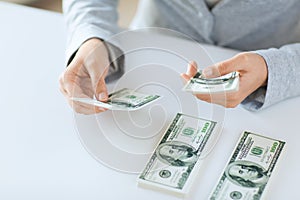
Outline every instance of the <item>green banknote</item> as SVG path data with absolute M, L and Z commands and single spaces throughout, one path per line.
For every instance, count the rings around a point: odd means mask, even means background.
M 160 96 L 159 95 L 147 94 L 132 90 L 127 88 L 123 88 L 123 89 L 117 91 L 113 93 L 109 94 L 109 98 L 108 98 L 107 102 L 102 102 L 95 99 L 85 98 L 72 98 L 72 100 L 77 101 L 84 103 L 109 109 L 110 110 L 115 110 L 132 111 L 140 109 L 145 106 L 151 103 L 160 98 Z
M 284 147 L 285 142 L 248 132 L 244 132 L 241 137 L 222 175 L 214 189 L 210 197 L 210 200 L 258 200 L 263 198 L 265 189 L 269 181 L 275 166 Z
M 196 94 L 197 94 L 218 93 L 223 92 L 237 91 L 239 88 L 239 73 L 237 72 L 233 72 L 223 76 L 216 78 L 212 78 L 208 79 L 203 77 L 202 72 L 203 71 L 198 71 L 194 77 L 190 79 L 184 87 L 183 90 L 189 92 Z
M 216 128 L 216 122 L 208 120 L 190 116 L 184 114 L 178 113 L 175 118 L 169 126 L 155 150 L 142 173 L 140 175 L 138 181 L 139 185 L 146 187 L 165 190 L 181 195 L 186 194 L 192 182 L 192 180 L 198 172 L 197 170 L 200 160 L 200 156 L 206 144 Z

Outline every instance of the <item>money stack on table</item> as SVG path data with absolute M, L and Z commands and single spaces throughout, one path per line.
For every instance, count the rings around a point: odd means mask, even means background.
M 218 122 L 194 116 L 191 116 L 187 113 L 177 113 L 160 140 L 148 162 L 138 178 L 138 184 L 143 187 L 165 191 L 177 195 L 183 196 L 187 194 L 196 176 L 199 172 L 202 160 L 201 156 L 203 152 L 213 135 L 219 131 L 218 126 Z M 271 176 L 285 145 L 285 142 L 249 132 L 245 131 L 241 136 L 234 151 L 209 198 L 213 200 L 242 199 L 257 200 L 262 199 Z M 95 99 L 81 98 L 72 98 L 76 101 L 106 108 L 110 110 L 129 111 L 134 111 L 142 108 L 157 100 L 162 96 L 155 94 L 146 94 L 128 88 L 124 88 L 109 95 L 108 102 L 101 102 Z M 239 85 L 239 73 L 235 72 L 216 78 L 208 79 L 203 76 L 200 70 L 196 75 L 189 80 L 182 90 L 196 94 L 208 94 L 232 92 L 238 91 Z
M 184 114 L 178 113 L 166 131 L 146 166 L 144 170 L 139 177 L 139 185 L 152 188 L 166 190 L 178 195 L 183 195 L 187 193 L 191 185 L 193 180 L 197 174 L 200 163 L 200 156 L 210 137 L 216 129 L 217 122 L 190 116 Z
M 285 142 L 249 132 L 245 131 L 241 136 L 232 155 L 210 197 L 211 200 L 226 199 L 251 199 L 256 200 L 263 199 L 265 189 L 281 154 L 285 145 Z

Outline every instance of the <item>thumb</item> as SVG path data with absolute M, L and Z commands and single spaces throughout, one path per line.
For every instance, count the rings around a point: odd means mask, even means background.
M 106 85 L 105 80 L 104 78 L 101 78 L 98 82 L 97 86 L 93 88 L 95 88 L 95 93 L 96 99 L 98 99 L 100 101 L 107 101 L 108 99 L 108 93 Z
M 192 77 L 197 73 L 198 69 L 197 63 L 195 61 L 191 61 L 188 65 L 188 66 L 186 74 L 190 77 Z
M 205 77 L 208 78 L 214 78 L 222 76 L 227 74 L 238 70 L 238 66 L 236 61 L 235 58 L 233 58 L 217 63 L 213 66 L 206 67 L 202 72 Z
M 105 81 L 106 73 L 107 75 L 107 70 L 105 70 L 105 72 L 99 76 L 91 76 L 92 87 L 94 91 L 94 94 L 97 100 L 102 101 L 107 101 L 108 99 L 108 93 Z

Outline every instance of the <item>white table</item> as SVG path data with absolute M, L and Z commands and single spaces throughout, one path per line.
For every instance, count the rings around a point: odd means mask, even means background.
M 119 172 L 123 169 L 130 171 L 118 163 L 114 163 L 118 170 L 114 170 L 102 163 L 97 162 L 101 156 L 96 154 L 105 151 L 106 145 L 100 146 L 99 137 L 110 140 L 128 151 L 148 152 L 157 140 L 157 136 L 144 147 L 142 142 L 131 146 L 132 139 L 127 139 L 112 132 L 102 137 L 94 119 L 105 121 L 104 126 L 109 126 L 112 117 L 122 124 L 126 119 L 122 119 L 110 112 L 95 116 L 74 115 L 58 89 L 58 76 L 64 69 L 65 29 L 62 17 L 60 14 L 4 3 L 0 3 L 0 22 L 1 26 L 0 41 L 1 69 L 2 75 L 0 81 L 1 105 L 0 158 L 0 199 L 10 200 L 23 199 L 33 200 L 60 199 L 86 199 L 91 200 L 108 199 L 179 199 L 170 195 L 137 187 L 136 180 L 138 174 Z M 221 107 L 199 102 L 190 96 L 183 94 L 176 94 L 181 103 L 177 104 L 175 100 L 168 97 L 172 91 L 178 91 L 179 84 L 166 82 L 167 88 L 157 87 L 161 92 L 166 93 L 166 97 L 157 108 L 153 107 L 150 117 L 163 111 L 163 124 L 157 124 L 163 126 L 173 118 L 172 112 L 182 111 L 199 112 L 183 103 L 191 99 L 191 105 L 197 105 L 202 117 L 223 118 L 223 130 L 217 145 L 205 160 L 198 177 L 187 199 L 206 199 L 219 177 L 239 137 L 243 130 L 248 130 L 286 141 L 288 147 L 285 156 L 281 158 L 276 176 L 272 177 L 270 190 L 268 192 L 269 199 L 298 199 L 298 182 L 300 178 L 298 152 L 297 148 L 300 137 L 297 132 L 300 128 L 299 120 L 300 112 L 300 98 L 294 98 L 278 104 L 266 110 L 256 113 L 249 112 L 240 107 L 225 110 Z M 209 64 L 209 60 L 199 60 L 197 48 L 192 42 L 175 38 L 162 36 L 165 40 L 157 45 L 168 45 L 168 42 L 176 41 L 178 52 L 190 59 L 196 59 L 201 65 Z M 173 62 L 174 70 L 169 67 L 162 67 L 162 73 L 171 73 L 171 80 L 181 80 L 174 75 L 185 69 L 184 60 L 170 60 L 163 52 L 160 58 L 156 51 L 148 57 L 151 62 L 157 56 L 157 61 L 166 60 L 165 66 Z M 148 68 L 138 68 L 125 75 L 119 82 L 110 84 L 108 88 L 118 87 L 122 84 L 129 85 L 142 81 L 138 78 L 130 79 L 135 73 L 140 74 L 139 69 L 147 73 L 149 80 L 153 77 L 153 72 L 147 72 Z M 233 56 L 237 52 L 214 47 L 204 46 L 213 58 L 214 62 Z M 147 58 L 136 57 L 140 52 L 136 52 L 126 63 L 136 67 Z M 122 159 L 132 162 L 130 157 L 119 158 L 117 153 L 108 157 Z M 144 157 L 134 165 L 138 169 L 142 164 Z M 148 89 L 155 88 L 153 83 Z M 142 117 L 137 114 L 130 117 Z

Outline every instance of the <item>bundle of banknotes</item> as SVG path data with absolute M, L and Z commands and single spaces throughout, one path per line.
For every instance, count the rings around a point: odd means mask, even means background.
M 285 142 L 253 133 L 245 131 L 241 136 L 217 184 L 213 190 L 209 200 L 224 200 L 228 199 L 255 200 L 265 199 L 266 192 L 265 194 L 266 187 L 270 179 L 279 158 L 283 151 L 285 144 Z
M 160 98 L 160 96 L 155 94 L 147 94 L 136 91 L 131 89 L 125 88 L 122 89 L 117 91 L 113 93 L 109 94 L 108 99 L 106 102 L 102 102 L 95 99 L 87 98 L 72 98 L 72 100 L 92 105 L 101 107 L 106 108 L 110 110 L 131 111 L 134 111 L 142 108 L 152 103 Z
M 166 131 L 146 166 L 144 170 L 140 175 L 138 180 L 138 184 L 143 187 L 152 188 L 169 192 L 182 196 L 188 193 L 193 180 L 196 176 L 198 172 L 200 161 L 200 157 L 202 152 L 216 128 L 217 123 L 213 121 L 190 116 L 184 114 L 178 113 Z
M 233 92 L 238 90 L 239 88 L 239 74 L 238 72 L 234 72 L 215 78 L 209 78 L 209 79 L 204 77 L 201 70 L 196 73 L 196 75 L 189 80 L 184 87 L 183 90 L 187 92 L 191 92 L 195 94 L 207 94 L 212 93 L 229 92 Z
M 143 187 L 167 191 L 182 196 L 187 194 L 195 177 L 199 173 L 200 165 L 203 160 L 200 159 L 203 152 L 212 137 L 218 130 L 218 123 L 213 121 L 180 113 L 177 114 L 163 135 L 161 140 L 155 149 L 144 169 L 138 177 L 138 184 Z M 210 200 L 245 199 L 258 200 L 263 199 L 269 181 L 280 156 L 285 146 L 285 142 L 249 132 L 245 131 L 241 136 L 221 176 L 216 185 L 213 189 L 209 198 Z M 156 94 L 146 94 L 128 88 L 124 88 L 109 95 L 108 101 L 102 102 L 95 99 L 81 98 L 73 98 L 73 100 L 113 110 L 132 111 L 140 109 L 152 103 L 161 97 Z M 239 86 L 239 74 L 234 72 L 218 78 L 210 79 L 206 79 L 202 75 L 200 70 L 184 87 L 182 90 L 198 94 L 207 93 L 237 91 Z
M 176 195 L 186 195 L 197 173 L 199 173 L 199 163 L 204 160 L 199 159 L 203 149 L 207 143 L 215 128 L 217 123 L 212 121 L 189 116 L 182 114 L 177 115 L 163 136 L 146 166 L 144 170 L 140 175 L 138 181 L 139 185 L 149 188 L 163 190 Z M 285 142 L 245 131 L 241 136 L 232 155 L 223 172 L 218 182 L 212 192 L 209 198 L 211 200 L 227 200 L 231 199 L 252 200 L 262 200 L 265 194 L 264 192 L 279 158 L 285 145 Z
M 97 99 L 87 98 L 79 98 L 75 97 L 71 98 L 73 101 L 77 101 L 83 103 L 92 105 L 97 106 L 111 110 L 115 110 L 132 111 L 140 109 L 149 104 L 160 98 L 160 96 L 155 94 L 145 94 L 128 88 L 124 88 L 110 94 L 108 99 L 106 102 L 98 101 Z M 207 93 L 205 94 L 223 92 L 237 91 L 239 87 L 239 72 L 233 72 L 217 78 L 204 78 L 201 70 L 196 73 L 194 77 L 190 79 L 184 87 L 183 90 L 187 92 L 191 92 L 195 94 L 200 94 Z
M 96 106 L 105 108 L 110 110 L 133 111 L 140 109 L 152 103 L 156 100 L 160 98 L 160 96 L 155 94 L 147 94 L 139 92 L 138 91 L 126 88 L 122 89 L 110 94 L 108 100 L 105 102 L 98 101 L 97 99 L 87 98 L 79 98 L 75 97 L 71 98 L 71 100 L 80 102 Z M 226 92 L 237 91 L 239 87 L 239 73 L 235 72 L 216 78 L 212 78 L 208 79 L 203 77 L 202 71 L 200 69 L 193 78 L 190 79 L 182 90 L 196 94 L 201 94 L 206 93 L 206 94 L 222 92 Z

